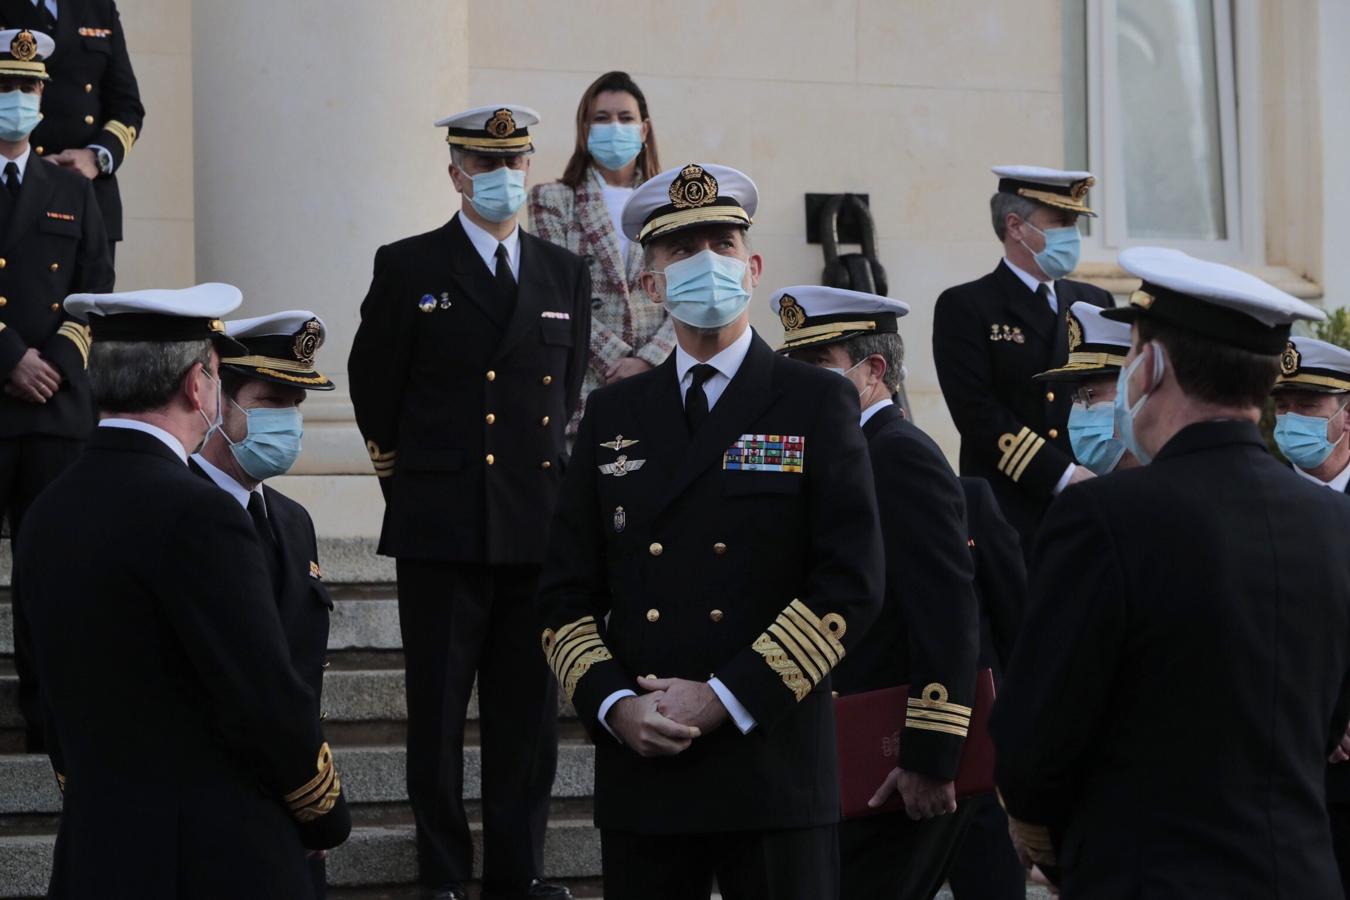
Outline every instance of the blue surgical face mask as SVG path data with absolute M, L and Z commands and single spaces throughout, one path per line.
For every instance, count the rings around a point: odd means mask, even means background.
M 1052 280 L 1063 278 L 1070 274 L 1078 264 L 1081 247 L 1081 237 L 1077 226 L 1066 226 L 1043 231 L 1030 223 L 1024 221 L 1025 225 L 1043 236 L 1045 240 L 1044 250 L 1032 253 L 1035 261 L 1045 275 Z M 1030 248 L 1022 240 L 1022 245 L 1030 252 Z
M 622 123 L 592 124 L 589 128 L 587 144 L 590 155 L 604 169 L 614 171 L 621 169 L 636 158 L 643 146 L 641 131 L 641 125 Z
M 203 436 L 201 441 L 192 452 L 193 454 L 200 452 L 212 435 L 221 428 L 223 419 L 221 383 L 219 379 L 211 376 L 203 367 L 200 373 L 215 384 L 216 400 L 214 418 L 208 417 L 203 410 L 199 409 L 199 414 L 207 425 L 207 429 Z
M 671 316 L 689 326 L 704 329 L 720 328 L 734 321 L 744 312 L 751 298 L 751 292 L 745 287 L 748 265 L 740 259 L 704 250 L 688 258 L 668 265 L 665 270 L 665 300 Z
M 29 93 L 15 90 L 0 93 L 0 139 L 11 142 L 16 142 L 24 139 L 33 131 L 42 117 L 39 110 L 41 99 L 37 92 Z
M 1105 475 L 1113 470 L 1123 456 L 1126 449 L 1123 443 L 1115 438 L 1114 405 L 1113 401 L 1104 401 L 1085 406 L 1076 403 L 1072 406 L 1068 420 L 1068 429 L 1071 446 L 1076 460 L 1097 475 Z
M 503 222 L 512 217 L 524 202 L 526 196 L 524 171 L 504 166 L 472 176 L 473 194 L 470 200 L 475 210 L 490 222 Z
M 1144 359 L 1142 352 L 1128 367 L 1122 368 L 1118 376 L 1116 396 L 1113 405 L 1113 411 L 1115 431 L 1123 445 L 1145 466 L 1153 459 L 1139 444 L 1134 432 L 1134 422 L 1151 395 L 1147 392 L 1143 393 L 1132 407 L 1128 405 L 1128 387 L 1129 381 Z M 1155 343 L 1150 345 L 1152 349 L 1153 367 L 1153 383 L 1156 387 L 1163 375 L 1164 365 L 1160 347 Z
M 1344 412 L 1343 408 L 1330 418 L 1304 415 L 1290 412 L 1277 415 L 1274 436 L 1281 453 L 1296 466 L 1305 471 L 1315 469 L 1326 461 L 1340 441 L 1345 439 L 1345 433 L 1334 443 L 1328 438 L 1329 421 Z
M 246 415 L 247 427 L 246 437 L 237 442 L 232 441 L 222 432 L 237 463 L 252 478 L 258 481 L 284 474 L 291 468 L 300 454 L 303 429 L 303 419 L 298 407 L 244 409 L 235 404 Z

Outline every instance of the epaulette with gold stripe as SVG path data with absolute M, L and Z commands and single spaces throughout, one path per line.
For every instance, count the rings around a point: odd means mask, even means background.
M 67 321 L 61 325 L 57 332 L 57 334 L 70 340 L 80 352 L 86 369 L 88 368 L 89 353 L 92 339 L 89 327 L 74 321 Z
M 971 707 L 948 702 L 948 689 L 940 683 L 929 683 L 918 697 L 909 697 L 907 704 L 905 728 L 941 732 L 963 738 L 967 736 L 973 711 Z
M 556 630 L 547 629 L 543 632 L 541 642 L 548 663 L 570 702 L 580 680 L 593 665 L 614 658 L 600 637 L 594 616 L 586 616 Z
M 366 446 L 377 476 L 381 478 L 390 477 L 394 472 L 397 455 L 397 450 L 383 451 L 374 440 L 368 440 Z
M 1024 426 L 1016 436 L 1011 433 L 1005 433 L 998 440 L 998 448 L 1003 454 L 997 466 L 998 470 L 1016 482 L 1020 479 L 1033 458 L 1045 444 L 1045 439 Z
M 820 618 L 799 599 L 794 599 L 753 643 L 752 648 L 762 656 L 799 702 L 843 659 L 845 652 L 841 640 L 846 631 L 846 622 L 841 615 L 832 612 Z
M 319 818 L 332 810 L 340 794 L 341 786 L 329 746 L 326 741 L 321 746 L 317 761 L 318 774 L 303 786 L 286 795 L 284 799 L 293 817 L 302 824 Z

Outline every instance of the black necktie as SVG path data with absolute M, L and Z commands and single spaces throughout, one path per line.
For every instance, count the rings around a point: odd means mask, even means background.
M 508 305 L 508 310 L 513 311 L 517 299 L 518 289 L 517 281 L 512 273 L 508 254 L 504 244 L 499 243 L 495 256 L 496 261 L 495 270 L 495 280 L 499 293 Z
M 247 508 L 259 538 L 268 566 L 270 578 L 275 590 L 280 590 L 281 570 L 278 545 L 265 511 L 263 498 L 259 492 L 253 491 L 250 495 Z
M 17 202 L 21 184 L 17 165 L 14 161 L 9 161 L 4 168 L 5 184 L 8 195 L 12 203 Z
M 717 369 L 710 365 L 704 364 L 696 364 L 690 371 L 693 377 L 691 384 L 685 395 L 685 414 L 691 436 L 695 434 L 706 419 L 709 413 L 709 405 L 707 396 L 703 388 L 704 383 L 717 373 Z

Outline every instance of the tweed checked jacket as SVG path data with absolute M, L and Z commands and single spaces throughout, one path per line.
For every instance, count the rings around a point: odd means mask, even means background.
M 588 363 L 578 406 L 567 428 L 568 439 L 575 437 L 588 394 L 603 385 L 606 368 L 631 355 L 658 367 L 674 349 L 676 343 L 673 326 L 664 307 L 650 302 L 641 288 L 642 249 L 635 241 L 624 255 L 604 198 L 601 176 L 591 167 L 581 185 L 575 190 L 560 182 L 534 186 L 529 193 L 529 213 L 533 234 L 585 258 L 590 268 L 592 287 L 592 318 Z

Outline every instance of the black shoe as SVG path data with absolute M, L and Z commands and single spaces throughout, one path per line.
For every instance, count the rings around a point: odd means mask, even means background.
M 572 900 L 572 895 L 569 889 L 564 886 L 548 883 L 539 878 L 534 878 L 527 884 L 507 890 L 497 887 L 484 886 L 483 895 L 483 900 Z
M 468 900 L 468 895 L 464 888 L 457 884 L 450 884 L 435 888 L 430 888 L 424 889 L 424 896 L 430 900 Z

